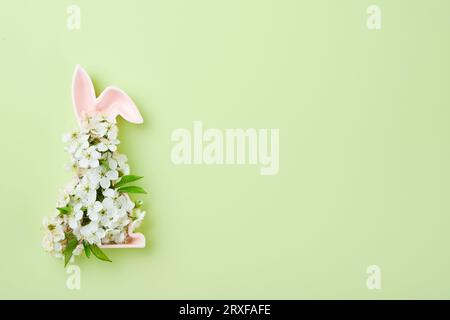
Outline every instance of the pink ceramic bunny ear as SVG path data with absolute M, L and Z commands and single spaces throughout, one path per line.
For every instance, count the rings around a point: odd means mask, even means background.
M 143 119 L 135 104 L 127 94 L 120 89 L 115 87 L 107 87 L 102 93 L 99 97 L 97 103 L 96 109 L 99 113 L 112 115 L 115 116 L 119 115 L 129 122 L 138 124 L 143 123 Z
M 72 93 L 73 104 L 76 116 L 79 122 L 85 117 L 93 114 L 95 110 L 96 98 L 94 88 L 91 80 L 89 76 L 85 70 L 81 66 L 77 65 L 73 76 Z
M 127 121 L 138 124 L 143 123 L 143 119 L 135 104 L 127 94 L 118 88 L 114 87 L 108 87 L 97 99 L 96 97 L 93 84 L 88 74 L 81 66 L 77 65 L 73 77 L 73 103 L 76 115 L 79 122 L 89 116 L 100 115 L 115 116 L 120 115 Z

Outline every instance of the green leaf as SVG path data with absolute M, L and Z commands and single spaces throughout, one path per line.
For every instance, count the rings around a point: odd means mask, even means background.
M 119 182 L 115 184 L 115 187 L 118 188 L 126 184 L 139 180 L 143 178 L 142 176 L 128 175 L 126 175 L 122 177 Z
M 124 186 L 126 187 L 122 187 L 116 190 L 119 192 L 126 193 L 135 193 L 146 194 L 146 192 L 143 188 L 136 186 Z
M 68 206 L 64 207 L 58 208 L 57 209 L 61 214 L 65 215 L 70 213 L 71 212 L 71 208 Z
M 100 248 L 96 245 L 90 245 L 89 247 L 92 253 L 99 259 L 103 261 L 112 262 Z
M 70 260 L 72 256 L 73 252 L 77 246 L 78 245 L 78 241 L 76 237 L 71 233 L 67 234 L 66 233 L 67 242 L 66 246 L 64 250 L 65 262 L 65 267 L 66 267 Z
M 86 243 L 86 241 L 83 241 L 83 245 L 85 252 L 86 257 L 89 258 L 90 258 L 91 252 L 89 243 Z

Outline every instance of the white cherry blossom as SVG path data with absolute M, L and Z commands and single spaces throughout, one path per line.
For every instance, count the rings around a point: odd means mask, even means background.
M 103 206 L 101 202 L 97 201 L 92 205 L 87 207 L 87 215 L 91 221 L 97 221 L 99 217 L 99 212 L 101 212 L 103 208 Z
M 70 166 L 75 174 L 73 179 L 63 190 L 56 202 L 55 214 L 50 218 L 45 218 L 43 224 L 45 232 L 42 242 L 43 248 L 57 258 L 64 258 L 64 251 L 71 236 L 75 236 L 78 243 L 72 253 L 73 257 L 79 255 L 84 251 L 83 243 L 94 245 L 124 243 L 127 239 L 129 231 L 133 232 L 142 222 L 146 212 L 140 209 L 141 201 L 136 205 L 127 194 L 122 193 L 115 186 L 121 177 L 130 174 L 130 168 L 126 156 L 117 152 L 117 146 L 121 143 L 118 139 L 118 129 L 115 119 L 102 116 L 95 116 L 82 121 L 80 128 L 64 136 L 64 140 L 67 144 L 66 149 L 70 157 Z
M 82 151 L 80 156 L 79 165 L 82 168 L 95 168 L 99 166 L 100 164 L 99 160 L 101 157 L 101 153 L 97 151 L 95 147 L 93 146 L 92 146 Z

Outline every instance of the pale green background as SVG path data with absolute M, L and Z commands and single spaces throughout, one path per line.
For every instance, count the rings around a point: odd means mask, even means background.
M 450 2 L 446 0 L 341 0 L 271 0 L 64 1 L 0 1 L 1 183 L 0 188 L 1 240 L 0 298 L 181 298 L 292 299 L 315 298 L 450 298 L 450 61 Z M 152 193 L 145 199 L 151 215 L 142 228 L 150 243 L 144 250 L 108 251 L 113 264 L 81 258 L 82 288 L 78 292 L 66 289 L 67 275 L 61 263 L 41 250 L 41 219 L 52 212 L 58 191 L 71 177 L 62 167 L 68 159 L 59 137 L 75 126 L 71 103 L 71 77 L 76 63 L 82 64 L 93 77 L 98 93 L 111 83 L 122 88 L 135 100 L 147 122 L 141 127 L 121 121 L 121 150 L 129 156 L 134 173 L 146 175 L 142 185 Z M 193 120 L 202 120 L 207 128 L 280 128 L 280 173 L 274 177 L 261 176 L 256 166 L 175 166 L 170 162 L 171 132 L 177 128 L 191 128 Z M 382 31 L 369 31 L 366 27 L 366 8 L 374 2 L 382 9 Z M 371 291 L 366 288 L 366 268 L 373 263 L 382 268 L 382 291 Z M 66 26 L 66 7 L 72 3 L 81 7 L 81 31 L 69 31 Z

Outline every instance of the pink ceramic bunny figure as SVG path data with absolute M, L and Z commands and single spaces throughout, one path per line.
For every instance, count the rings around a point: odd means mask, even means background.
M 73 104 L 76 116 L 79 123 L 85 118 L 97 115 L 114 116 L 120 115 L 129 122 L 139 124 L 143 123 L 143 119 L 135 104 L 127 94 L 120 89 L 112 86 L 107 87 L 98 97 L 96 97 L 93 84 L 88 74 L 81 66 L 77 65 L 73 77 L 73 85 L 72 92 Z M 128 233 L 127 242 L 123 244 L 102 245 L 101 248 L 144 248 L 146 242 L 143 234 L 139 233 L 132 233 L 130 227 Z

